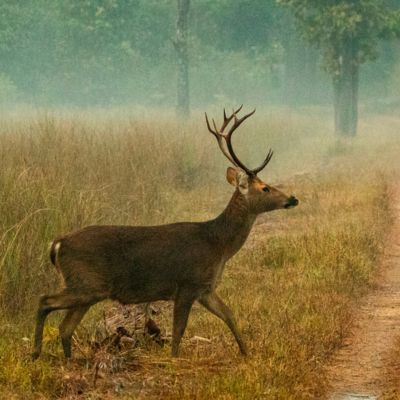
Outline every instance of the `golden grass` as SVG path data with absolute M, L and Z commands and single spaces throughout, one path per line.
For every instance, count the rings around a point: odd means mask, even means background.
M 144 346 L 109 356 L 111 368 L 106 366 L 93 385 L 93 369 L 98 356 L 88 348 L 105 304 L 99 306 L 82 322 L 77 343 L 84 356 L 75 347 L 75 358 L 67 363 L 63 358 L 57 335 L 58 316 L 50 317 L 46 330 L 43 358 L 34 363 L 29 360 L 36 304 L 39 294 L 57 289 L 58 278 L 48 259 L 48 243 L 57 235 L 88 224 L 158 224 L 177 221 L 208 219 L 221 211 L 232 193 L 224 178 L 226 163 L 200 117 L 195 117 L 182 128 L 168 114 L 159 117 L 101 112 L 73 113 L 42 113 L 25 116 L 4 116 L 0 129 L 0 155 L 2 162 L 0 183 L 0 398 L 15 399 L 85 398 L 89 399 L 130 398 L 311 399 L 324 394 L 323 363 L 339 344 L 347 329 L 352 307 L 371 282 L 390 222 L 388 185 L 395 171 L 395 162 L 400 146 L 396 136 L 400 122 L 396 118 L 378 117 L 362 120 L 360 137 L 352 141 L 336 141 L 320 118 L 295 115 L 279 110 L 271 114 L 258 112 L 234 141 L 238 151 L 251 166 L 260 163 L 268 146 L 274 147 L 275 156 L 263 177 L 272 184 L 282 181 L 300 200 L 300 207 L 292 211 L 281 211 L 262 217 L 247 247 L 229 262 L 219 292 L 233 308 L 250 349 L 250 357 L 239 358 L 232 336 L 219 320 L 195 306 L 185 338 L 198 335 L 212 339 L 211 343 L 193 343 L 186 339 L 182 346 L 182 359 L 171 360 L 168 347 Z M 165 329 L 170 330 L 170 315 L 164 314 L 159 321 Z

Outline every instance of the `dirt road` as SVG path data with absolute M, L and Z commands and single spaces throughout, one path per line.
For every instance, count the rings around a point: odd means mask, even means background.
M 327 398 L 333 400 L 378 399 L 385 385 L 384 372 L 395 342 L 400 336 L 400 185 L 394 189 L 392 197 L 394 216 L 394 222 L 384 254 L 376 287 L 362 301 L 359 308 L 355 313 L 355 318 L 351 334 L 333 358 L 331 363 L 327 368 L 331 391 Z

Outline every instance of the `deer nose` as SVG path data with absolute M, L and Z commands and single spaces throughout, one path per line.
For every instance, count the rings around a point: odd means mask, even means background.
M 297 206 L 299 203 L 298 199 L 294 196 L 293 195 L 288 198 L 287 202 L 284 207 L 287 208 L 289 208 Z

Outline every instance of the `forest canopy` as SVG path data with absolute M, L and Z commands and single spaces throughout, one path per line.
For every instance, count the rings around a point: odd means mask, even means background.
M 40 105 L 77 106 L 136 104 L 173 107 L 176 101 L 176 63 L 173 43 L 177 13 L 176 0 L 72 0 L 67 2 L 58 0 L 14 1 L 0 3 L 0 99 L 2 103 L 31 103 Z M 190 2 L 188 36 L 191 103 L 195 106 L 213 103 L 231 102 L 309 104 L 331 103 L 332 99 L 329 77 L 320 67 L 324 62 L 324 51 L 311 46 L 299 31 L 296 16 L 279 2 L 260 0 L 200 0 Z M 400 49 L 398 42 L 388 39 L 379 42 L 376 52 L 381 56 L 360 71 L 367 78 L 361 80 L 362 96 L 388 98 L 399 95 Z M 400 9 L 400 1 L 387 1 L 388 8 Z

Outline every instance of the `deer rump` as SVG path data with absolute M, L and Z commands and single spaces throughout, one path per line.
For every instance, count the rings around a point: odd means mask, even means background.
M 176 223 L 168 225 L 145 227 L 119 226 L 90 226 L 57 239 L 53 243 L 50 255 L 53 262 L 64 278 L 65 287 L 73 291 L 91 293 L 99 293 L 99 297 L 117 300 L 123 304 L 138 303 L 173 299 L 179 287 L 188 286 L 199 292 L 210 290 L 214 285 L 216 272 L 215 265 L 221 263 L 223 253 L 216 252 L 204 223 Z

